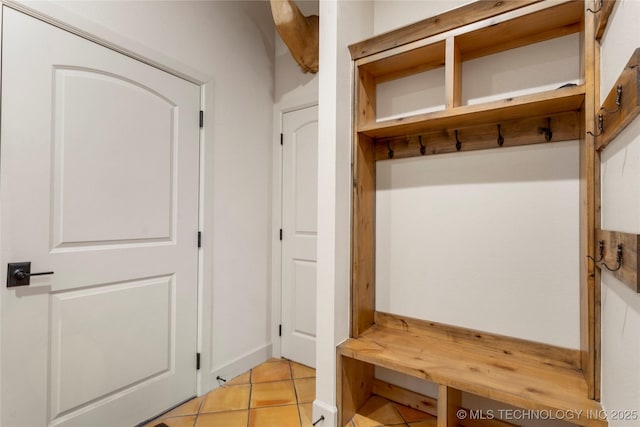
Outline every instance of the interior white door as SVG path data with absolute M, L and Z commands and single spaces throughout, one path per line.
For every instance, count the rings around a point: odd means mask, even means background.
M 283 182 L 282 209 L 283 238 L 282 246 L 282 356 L 315 368 L 316 304 L 317 202 L 318 117 L 317 106 L 312 106 L 283 114 L 283 131 L 282 178 Z
M 32 273 L 54 271 L 52 275 L 32 276 L 30 286 L 1 287 L 1 426 L 6 427 L 74 426 L 132 426 L 196 394 L 197 260 L 199 125 L 200 87 L 4 6 L 2 28 L 2 107 L 0 167 L 0 255 L 2 281 L 9 276 L 7 263 L 30 261 Z

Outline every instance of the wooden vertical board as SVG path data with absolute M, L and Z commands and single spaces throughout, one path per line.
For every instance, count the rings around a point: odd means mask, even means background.
M 593 326 L 594 333 L 593 344 L 594 348 L 593 352 L 594 366 L 593 376 L 594 380 L 594 388 L 593 398 L 598 401 L 600 400 L 601 381 L 601 275 L 600 269 L 594 267 L 594 291 Z M 594 205 L 594 229 L 598 230 L 601 226 L 601 159 L 600 154 L 597 150 L 594 154 L 594 178 L 593 183 Z M 594 43 L 594 83 L 594 102 L 600 99 L 600 87 L 599 83 L 601 79 L 600 71 L 601 67 L 600 56 L 600 43 L 596 40 Z
M 616 2 L 615 0 L 602 0 L 602 3 L 600 7 L 600 1 L 595 1 L 597 9 L 591 9 L 596 11 L 595 38 L 596 40 L 600 40 L 602 37 L 607 25 L 609 17 L 612 12 Z
M 640 293 L 640 281 L 638 277 L 639 262 L 638 257 L 638 251 L 640 244 L 640 235 L 599 229 L 596 234 L 596 241 L 604 241 L 604 260 L 598 264 L 601 268 L 606 269 L 602 264 L 606 264 L 611 269 L 616 269 L 618 265 L 616 258 L 618 244 L 622 244 L 622 260 L 621 267 L 616 271 L 611 272 L 616 278 L 624 283 L 636 292 Z
M 585 83 L 585 99 L 583 111 L 583 128 L 581 132 L 580 152 L 580 317 L 581 367 L 586 380 L 589 398 L 595 398 L 595 362 L 596 358 L 595 337 L 596 318 L 595 313 L 595 265 L 588 260 L 588 256 L 593 256 L 594 252 L 595 222 L 595 165 L 596 155 L 594 137 L 586 133 L 586 129 L 593 129 L 596 105 L 594 88 L 598 83 L 595 77 L 595 54 L 594 17 L 588 13 L 583 20 L 583 30 L 581 34 L 582 59 L 581 70 Z
M 462 64 L 460 52 L 456 44 L 456 39 L 452 36 L 446 39 L 445 58 L 445 79 L 446 101 L 446 108 L 453 108 L 461 105 L 462 81 Z
M 352 312 L 351 337 L 357 337 L 374 323 L 375 299 L 375 196 L 376 180 L 374 143 L 371 139 L 363 135 L 358 135 L 355 142 L 354 153 L 353 197 L 352 240 L 352 290 L 351 294 Z
M 437 427 L 456 427 L 461 425 L 460 420 L 458 416 L 457 411 L 461 409 L 461 391 L 444 385 L 439 385 L 438 399 L 437 404 L 438 404 Z
M 603 124 L 604 132 L 598 138 L 598 142 L 597 147 L 598 151 L 602 150 L 627 126 L 640 114 L 640 48 L 636 48 L 613 87 L 610 90 L 598 113 L 603 115 Z M 620 107 L 616 103 L 619 87 L 621 91 L 620 98 Z
M 339 394 L 338 398 L 340 426 L 345 426 L 373 393 L 374 375 L 374 366 L 370 364 L 347 357 L 338 355 L 338 372 L 340 376 L 338 384 L 339 386 Z
M 369 73 L 362 69 L 358 69 L 356 72 L 356 86 L 357 90 L 356 95 L 356 107 L 358 123 L 368 123 L 375 122 L 376 118 L 376 82 L 374 77 Z

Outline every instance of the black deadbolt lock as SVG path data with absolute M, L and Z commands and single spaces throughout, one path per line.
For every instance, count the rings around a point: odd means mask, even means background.
M 54 274 L 54 272 L 31 273 L 31 262 L 20 262 L 18 263 L 9 263 L 7 271 L 7 287 L 26 286 L 30 284 L 30 277 L 33 276 L 43 275 Z

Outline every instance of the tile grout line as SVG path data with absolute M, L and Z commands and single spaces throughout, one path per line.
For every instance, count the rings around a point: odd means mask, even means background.
M 251 418 L 251 401 L 253 389 L 253 379 L 252 377 L 254 368 L 253 368 L 249 370 L 249 397 L 247 405 L 247 426 L 245 427 L 249 427 L 250 420 Z
M 289 361 L 289 368 L 291 377 L 292 385 L 293 387 L 296 400 L 296 406 L 298 414 L 299 424 L 302 427 L 303 425 L 300 404 L 297 391 L 296 384 L 294 378 L 293 368 L 291 364 L 291 361 Z
M 206 396 L 210 393 L 206 393 L 206 394 L 202 396 L 202 399 L 197 409 L 196 415 L 194 421 L 193 427 L 196 427 L 200 414 L 200 412 L 204 403 Z

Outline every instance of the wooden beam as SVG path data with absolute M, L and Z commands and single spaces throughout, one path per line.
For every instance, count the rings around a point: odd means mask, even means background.
M 423 20 L 411 25 L 376 36 L 349 46 L 351 56 L 354 60 L 380 52 L 456 28 L 484 19 L 488 18 L 538 2 L 539 0 L 514 0 L 508 1 L 480 0 Z
M 605 271 L 609 270 L 617 279 L 624 283 L 636 292 L 640 293 L 640 281 L 638 275 L 640 264 L 638 256 L 640 245 L 640 235 L 606 230 L 598 229 L 596 233 L 596 241 L 603 241 L 603 249 L 604 259 L 596 265 Z M 618 245 L 621 245 L 621 263 L 618 263 L 617 257 L 618 251 Z M 599 258 L 600 254 L 595 254 Z
M 636 48 L 608 95 L 597 114 L 603 116 L 603 130 L 598 139 L 597 149 L 601 151 L 625 128 L 640 114 L 640 48 Z M 600 133 L 598 126 L 595 126 L 596 132 Z

